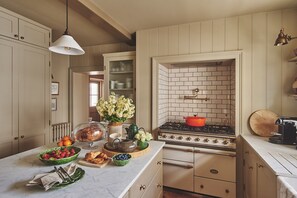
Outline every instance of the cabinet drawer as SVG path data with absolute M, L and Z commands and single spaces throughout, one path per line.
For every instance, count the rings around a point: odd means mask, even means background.
M 168 160 L 164 159 L 163 164 L 164 185 L 165 186 L 180 189 L 189 191 L 193 191 L 193 182 L 194 168 L 193 163 L 183 162 L 171 160 Z
M 189 162 L 194 162 L 194 148 L 192 147 L 184 146 L 174 145 L 166 144 L 163 148 L 163 158 L 166 159 L 176 160 L 180 161 Z
M 158 170 L 162 168 L 162 152 L 161 150 L 149 165 L 146 169 L 140 176 L 133 185 L 130 189 L 130 197 L 141 197 L 144 193 L 154 177 L 158 171 Z
M 0 33 L 1 35 L 16 39 L 18 39 L 18 18 L 8 14 L 0 11 Z
M 225 198 L 235 198 L 236 196 L 236 183 L 231 182 L 227 182 L 216 180 L 199 177 L 195 177 L 194 182 L 195 184 L 194 191 L 198 193 Z
M 230 152 L 224 151 L 220 151 L 216 153 L 215 154 L 214 150 L 209 149 L 205 149 L 199 148 L 199 153 L 197 149 L 196 151 L 195 149 L 195 176 L 205 177 L 209 178 L 222 180 L 226 181 L 235 182 L 236 180 L 236 159 L 235 155 Z
M 145 191 L 142 197 L 143 198 L 155 198 L 159 197 L 160 193 L 162 193 L 163 189 L 163 178 L 162 169 L 160 168 L 154 177 L 152 181 L 149 185 L 147 189 Z
M 50 33 L 48 30 L 38 26 L 34 24 L 32 24 L 26 21 L 19 19 L 19 40 L 42 47 L 46 47 L 45 48 L 49 47 L 50 37 Z

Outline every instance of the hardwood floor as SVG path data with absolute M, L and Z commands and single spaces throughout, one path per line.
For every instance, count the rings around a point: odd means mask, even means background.
M 163 198 L 212 198 L 214 197 L 204 195 L 200 195 L 198 194 L 192 193 L 185 191 L 174 189 L 166 187 L 163 187 Z

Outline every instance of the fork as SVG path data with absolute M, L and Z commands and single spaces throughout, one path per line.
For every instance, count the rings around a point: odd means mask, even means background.
M 69 178 L 72 183 L 74 180 L 63 167 L 59 167 L 59 169 L 57 170 L 59 170 L 63 173 Z
M 58 175 L 63 181 L 66 181 L 66 179 L 63 175 L 57 168 L 58 167 L 54 166 L 55 171 Z

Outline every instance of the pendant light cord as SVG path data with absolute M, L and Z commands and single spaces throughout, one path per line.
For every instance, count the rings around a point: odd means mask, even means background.
M 68 0 L 66 0 L 66 29 L 64 33 L 64 35 L 69 35 L 68 28 Z

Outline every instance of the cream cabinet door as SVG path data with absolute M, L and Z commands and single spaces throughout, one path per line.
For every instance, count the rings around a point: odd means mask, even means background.
M 36 25 L 23 20 L 19 19 L 19 40 L 32 44 L 43 47 L 48 48 L 50 44 L 50 34 L 49 30 L 48 30 Z
M 17 153 L 18 147 L 18 130 L 17 126 L 18 120 L 17 113 L 18 115 L 17 108 L 17 93 L 13 93 L 18 89 L 14 89 L 17 84 L 14 80 L 13 76 L 13 72 L 17 70 L 17 45 L 12 42 L 0 39 L 0 66 L 1 70 L 0 75 L 0 89 L 1 93 L 0 106 L 1 111 L 0 112 L 0 124 L 1 128 L 0 133 L 1 138 L 0 139 L 0 158 L 8 156 Z
M 244 180 L 245 188 L 244 192 L 245 198 L 256 198 L 257 194 L 257 162 L 257 158 L 251 149 L 245 144 L 244 147 L 244 158 L 245 162 L 244 167 Z
M 49 121 L 50 117 L 49 106 L 50 92 L 49 94 L 50 84 L 49 54 L 48 50 L 44 50 L 39 48 L 23 45 L 20 51 L 20 62 L 18 82 L 19 84 L 19 135 L 20 139 L 19 146 L 19 152 L 26 150 L 39 146 L 43 145 L 48 142 L 49 130 Z
M 18 18 L 16 17 L 1 11 L 0 12 L 0 35 L 6 36 L 11 38 L 18 39 Z
M 263 162 L 259 161 L 257 164 L 257 198 L 276 198 L 277 196 L 277 190 L 276 192 L 277 186 L 276 176 L 266 165 L 265 166 Z

